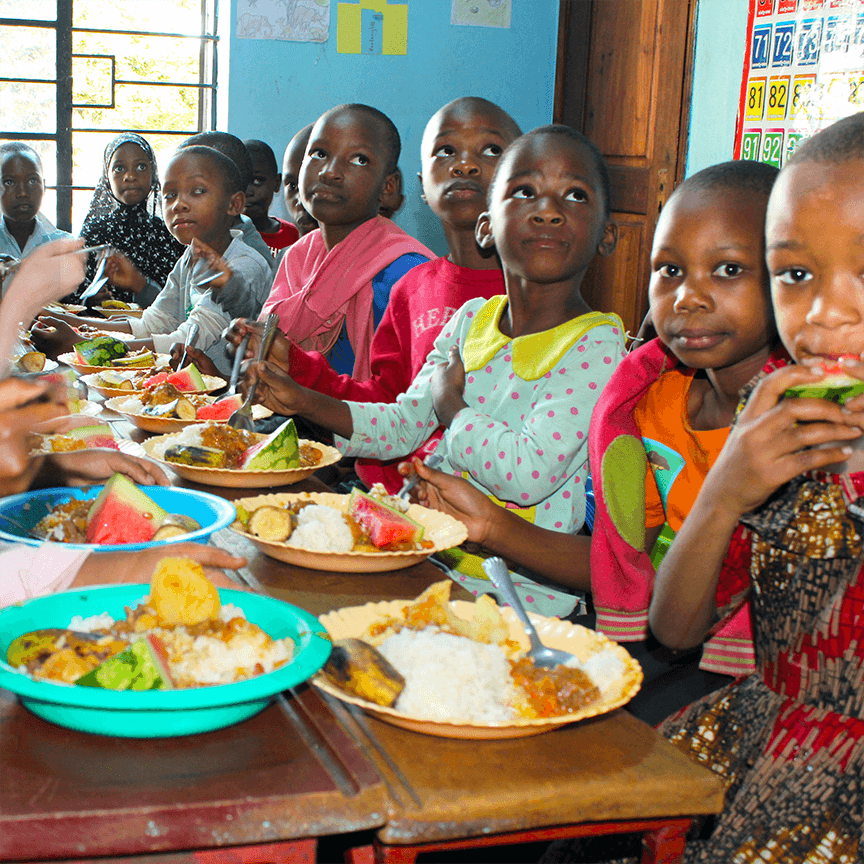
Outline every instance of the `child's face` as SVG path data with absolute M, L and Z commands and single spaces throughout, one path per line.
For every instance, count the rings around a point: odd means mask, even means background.
M 291 220 L 295 225 L 302 236 L 317 228 L 317 223 L 309 214 L 304 207 L 300 199 L 299 180 L 300 169 L 305 155 L 307 139 L 300 139 L 294 138 L 286 149 L 283 162 L 283 194 L 287 212 Z
M 115 198 L 128 206 L 134 206 L 145 200 L 149 194 L 152 182 L 152 166 L 146 152 L 135 142 L 127 142 L 116 149 L 109 162 L 108 177 L 111 190 Z
M 836 165 L 808 162 L 791 166 L 780 174 L 771 196 L 766 223 L 766 250 L 772 297 L 779 335 L 787 349 L 797 362 L 812 360 L 836 361 L 841 355 L 860 355 L 864 350 L 864 170 L 864 160 L 852 160 Z
M 28 224 L 35 218 L 40 209 L 44 190 L 42 174 L 38 164 L 25 155 L 15 153 L 6 156 L 0 167 L 0 182 L 2 182 L 2 194 L 0 194 L 0 208 L 8 221 L 13 223 Z
M 659 336 L 683 364 L 693 368 L 708 369 L 726 368 L 752 357 L 771 342 L 773 327 L 764 263 L 763 238 L 766 200 L 763 196 L 729 189 L 704 190 L 684 188 L 674 195 L 663 209 L 656 227 L 651 260 L 650 305 L 653 322 Z
M 361 224 L 377 215 L 381 196 L 386 184 L 391 190 L 394 176 L 385 174 L 387 165 L 386 143 L 382 132 L 372 120 L 364 115 L 350 111 L 343 111 L 319 120 L 313 129 L 300 172 L 300 192 L 303 205 L 313 218 L 324 226 L 337 229 L 337 233 L 345 236 Z
M 280 187 L 281 183 L 281 176 L 273 172 L 266 160 L 257 151 L 251 154 L 253 169 L 253 178 L 246 191 L 245 215 L 252 219 L 267 217 L 273 197 Z
M 225 239 L 235 216 L 241 212 L 244 199 L 243 193 L 230 194 L 227 190 L 223 176 L 209 159 L 198 154 L 185 154 L 181 151 L 168 165 L 162 189 L 164 218 L 172 234 L 182 243 L 187 245 L 195 238 L 216 249 Z
M 485 208 L 488 189 L 495 169 L 506 146 L 514 140 L 514 133 L 501 122 L 501 117 L 490 110 L 462 105 L 457 105 L 432 119 L 424 134 L 421 153 L 422 165 L 421 179 L 424 199 L 438 218 L 454 227 L 473 232 L 478 218 Z
M 496 247 L 506 273 L 537 283 L 554 283 L 572 279 L 584 273 L 594 256 L 612 254 L 617 240 L 617 227 L 606 215 L 601 183 L 592 155 L 580 143 L 560 134 L 528 136 L 507 151 L 491 192 L 488 212 L 481 214 L 477 224 L 477 241 L 483 248 Z

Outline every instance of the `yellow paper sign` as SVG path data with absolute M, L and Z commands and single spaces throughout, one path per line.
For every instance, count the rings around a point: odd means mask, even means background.
M 339 2 L 337 9 L 337 53 L 407 55 L 407 26 L 408 8 L 407 3 L 391 4 L 384 0 L 360 0 L 359 3 Z

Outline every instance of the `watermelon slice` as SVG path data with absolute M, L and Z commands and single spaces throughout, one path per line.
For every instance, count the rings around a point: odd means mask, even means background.
M 119 450 L 119 446 L 113 435 L 111 427 L 106 424 L 95 424 L 91 425 L 77 427 L 64 434 L 71 439 L 83 441 L 88 448 L 94 448 L 99 447 Z
M 89 510 L 86 537 L 88 543 L 103 544 L 120 544 L 149 542 L 168 514 L 124 475 L 117 473 L 112 476 Z
M 241 407 L 243 400 L 238 396 L 230 396 L 219 400 L 211 404 L 202 406 L 197 412 L 197 419 L 211 421 L 227 421 L 234 412 Z
M 135 641 L 130 647 L 106 660 L 99 666 L 75 681 L 76 685 L 116 690 L 132 690 L 137 691 L 175 689 L 170 673 L 167 654 L 161 641 L 152 634 Z
M 243 455 L 241 466 L 241 470 L 285 470 L 300 467 L 298 435 L 293 419 L 289 419 L 263 440 L 249 448 Z
M 855 397 L 864 393 L 864 380 L 850 376 L 839 363 L 832 364 L 822 363 L 821 366 L 826 373 L 825 377 L 812 383 L 801 384 L 788 388 L 784 395 L 788 398 L 822 398 L 841 404 Z M 848 355 L 853 359 L 858 360 L 856 355 Z
M 94 366 L 110 366 L 113 360 L 125 356 L 129 350 L 126 343 L 109 336 L 100 336 L 90 340 L 85 340 L 74 345 L 74 352 L 79 363 Z
M 203 377 L 193 363 L 183 369 L 168 375 L 165 380 L 169 383 L 173 384 L 180 392 L 199 392 L 204 391 L 206 386 Z
M 424 527 L 404 514 L 359 490 L 354 488 L 350 496 L 348 513 L 369 536 L 375 546 L 379 548 L 404 541 L 420 542 L 424 534 Z
M 168 372 L 160 372 L 146 379 L 143 384 L 144 389 L 149 389 L 167 381 L 169 374 Z

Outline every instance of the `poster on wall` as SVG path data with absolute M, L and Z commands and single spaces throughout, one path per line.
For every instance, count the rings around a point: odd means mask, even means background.
M 337 53 L 352 54 L 402 55 L 407 54 L 408 0 L 359 0 L 359 2 L 339 2 L 337 24 Z
M 323 42 L 328 40 L 330 25 L 330 0 L 237 0 L 236 17 L 236 38 Z
M 802 141 L 837 120 L 864 109 L 864 0 L 750 0 L 747 46 L 736 127 L 734 158 L 753 159 L 781 167 Z

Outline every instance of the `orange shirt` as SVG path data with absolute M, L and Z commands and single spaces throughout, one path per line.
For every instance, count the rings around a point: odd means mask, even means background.
M 646 476 L 646 527 L 650 529 L 668 522 L 673 531 L 677 532 L 693 505 L 709 469 L 713 465 L 728 437 L 730 431 L 729 427 L 713 430 L 692 430 L 687 413 L 688 394 L 696 370 L 688 369 L 671 369 L 663 374 L 648 390 L 634 410 L 634 419 L 642 436 L 651 469 Z

